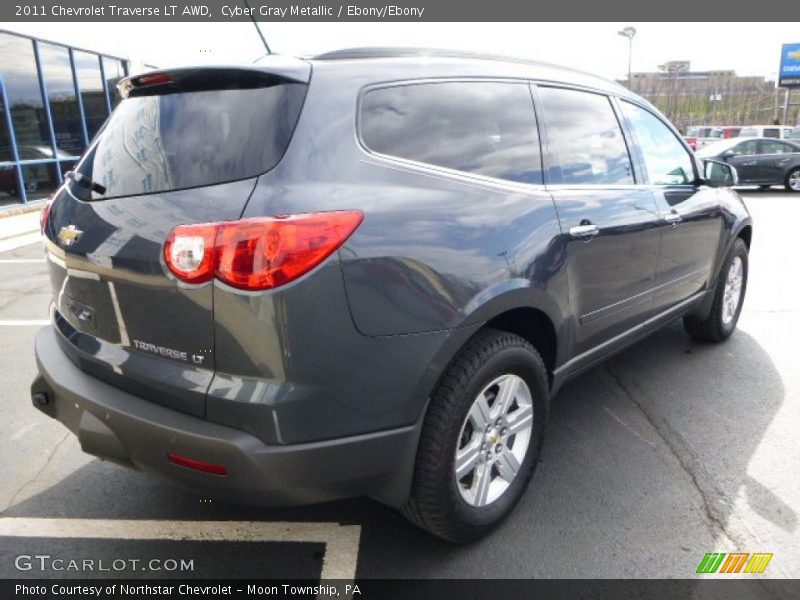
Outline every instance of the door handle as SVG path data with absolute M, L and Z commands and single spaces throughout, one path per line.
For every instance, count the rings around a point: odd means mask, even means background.
M 676 212 L 670 212 L 663 216 L 664 221 L 668 223 L 673 224 L 673 226 L 677 226 L 677 225 L 682 219 L 681 215 Z
M 572 237 L 581 238 L 593 237 L 599 233 L 599 227 L 594 224 L 583 224 L 571 227 L 569 230 L 569 233 Z
M 750 161 L 748 162 L 743 162 L 742 161 L 741 166 L 755 166 L 757 165 L 757 161 Z

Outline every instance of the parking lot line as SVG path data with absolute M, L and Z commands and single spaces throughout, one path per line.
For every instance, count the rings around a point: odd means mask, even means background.
M 288 542 L 325 543 L 321 580 L 336 579 L 351 581 L 355 579 L 360 540 L 360 526 L 325 522 L 194 521 L 164 520 L 63 519 L 59 518 L 29 518 L 9 517 L 0 519 L 0 537 L 72 538 L 76 539 L 87 538 L 96 539 L 255 542 Z
M 0 319 L 0 326 L 25 326 L 40 327 L 45 326 L 50 324 L 50 321 L 46 319 L 8 319 L 4 320 Z
M 0 253 L 12 250 L 33 244 L 41 241 L 41 235 L 39 232 L 35 232 L 6 239 L 0 241 Z

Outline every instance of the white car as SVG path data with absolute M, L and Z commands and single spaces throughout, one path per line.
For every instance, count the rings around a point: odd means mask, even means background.
M 768 125 L 757 125 L 751 126 L 743 127 L 739 133 L 738 137 L 755 137 L 781 139 L 790 139 L 794 132 L 794 128 L 786 126 Z

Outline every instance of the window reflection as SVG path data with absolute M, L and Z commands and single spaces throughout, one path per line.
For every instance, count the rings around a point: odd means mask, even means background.
M 103 81 L 100 69 L 100 59 L 98 55 L 74 50 L 74 62 L 81 95 L 88 137 L 91 140 L 100 128 L 108 115 L 108 109 Z
M 85 147 L 79 109 L 76 98 L 75 88 L 69 56 L 68 48 L 40 42 L 39 47 L 40 59 L 49 101 L 57 145 L 59 149 L 71 155 L 79 155 Z
M 17 143 L 21 145 L 50 146 L 50 140 L 48 124 L 37 73 L 32 41 L 28 39 L 0 33 L 0 56 L 2 56 L 2 71 L 6 93 Z M 13 160 L 10 145 L 6 141 L 0 150 L 3 160 Z
M 374 90 L 365 95 L 361 110 L 361 129 L 365 144 L 375 152 L 476 174 L 526 183 L 542 183 L 542 178 L 537 127 L 528 84 L 475 82 L 455 82 L 406 85 Z
M 561 184 L 632 184 L 633 180 L 630 160 L 621 130 L 608 98 L 602 95 L 564 89 L 541 87 L 540 93 L 547 122 L 548 147 L 558 159 L 561 172 Z
M 18 178 L 16 168 L 12 165 L 0 165 L 0 206 L 20 202 L 20 196 L 18 192 Z
M 103 69 L 110 100 L 111 100 L 112 109 L 118 105 L 122 99 L 116 87 L 119 82 L 125 75 L 124 64 L 120 61 L 103 55 L 102 59 Z
M 23 180 L 28 201 L 45 198 L 54 191 L 60 185 L 58 179 L 56 163 L 45 163 L 47 164 L 24 165 L 21 167 L 22 171 Z
M 0 161 L 13 161 L 13 151 L 11 147 L 11 142 L 7 126 L 5 110 L 5 101 L 1 94 L 0 97 Z M 0 95 L 2 91 L 0 87 Z
M 100 135 L 98 142 L 80 163 L 78 171 L 108 188 L 104 198 L 187 188 L 248 178 L 271 169 L 283 155 L 299 115 L 306 89 L 305 84 L 275 84 L 264 88 L 213 90 L 128 98 L 114 111 Z
M 691 158 L 686 150 L 676 137 L 662 121 L 646 110 L 624 101 L 621 104 L 622 110 L 632 129 L 645 163 L 648 175 L 648 182 L 657 185 L 666 185 L 687 184 L 694 180 L 694 172 Z
M 75 72 L 81 87 L 82 100 L 85 105 L 86 124 L 82 122 L 76 92 L 76 82 L 70 58 L 70 48 L 0 31 L 0 76 L 3 82 L 4 97 L 0 97 L 0 206 L 45 197 L 59 184 L 59 173 L 74 167 L 76 158 L 85 148 L 84 124 L 89 136 L 94 135 L 108 116 L 109 104 L 106 95 L 107 81 L 109 86 L 109 99 L 114 99 L 115 85 L 125 74 L 125 61 L 81 51 L 74 51 Z M 20 161 L 37 161 L 37 164 L 16 165 L 12 137 Z M 56 144 L 54 149 L 47 107 L 48 102 Z M 35 48 L 37 47 L 41 72 L 37 72 Z M 105 81 L 100 69 L 101 61 L 108 74 Z M 6 118 L 11 120 L 11 132 Z M 47 99 L 43 97 L 43 84 Z

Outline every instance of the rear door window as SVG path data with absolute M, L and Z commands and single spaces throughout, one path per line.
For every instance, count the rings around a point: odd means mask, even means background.
M 798 152 L 792 145 L 779 141 L 764 141 L 761 143 L 760 154 L 781 154 Z
M 88 153 L 77 168 L 78 172 L 107 188 L 104 198 L 168 191 L 222 183 L 252 177 L 271 169 L 281 158 L 288 144 L 298 118 L 307 86 L 299 83 L 279 83 L 274 85 L 247 89 L 221 89 L 129 97 L 115 109 Z
M 599 94 L 559 88 L 539 87 L 539 93 L 542 100 L 544 117 L 547 125 L 548 152 L 554 155 L 560 167 L 560 182 L 556 176 L 553 183 L 603 185 L 633 184 L 632 166 L 626 144 L 618 121 L 608 97 Z
M 360 109 L 360 134 L 365 146 L 376 153 L 483 176 L 531 184 L 542 184 L 542 172 L 537 123 L 528 83 L 502 82 L 436 82 L 395 86 L 370 90 L 363 97 Z

